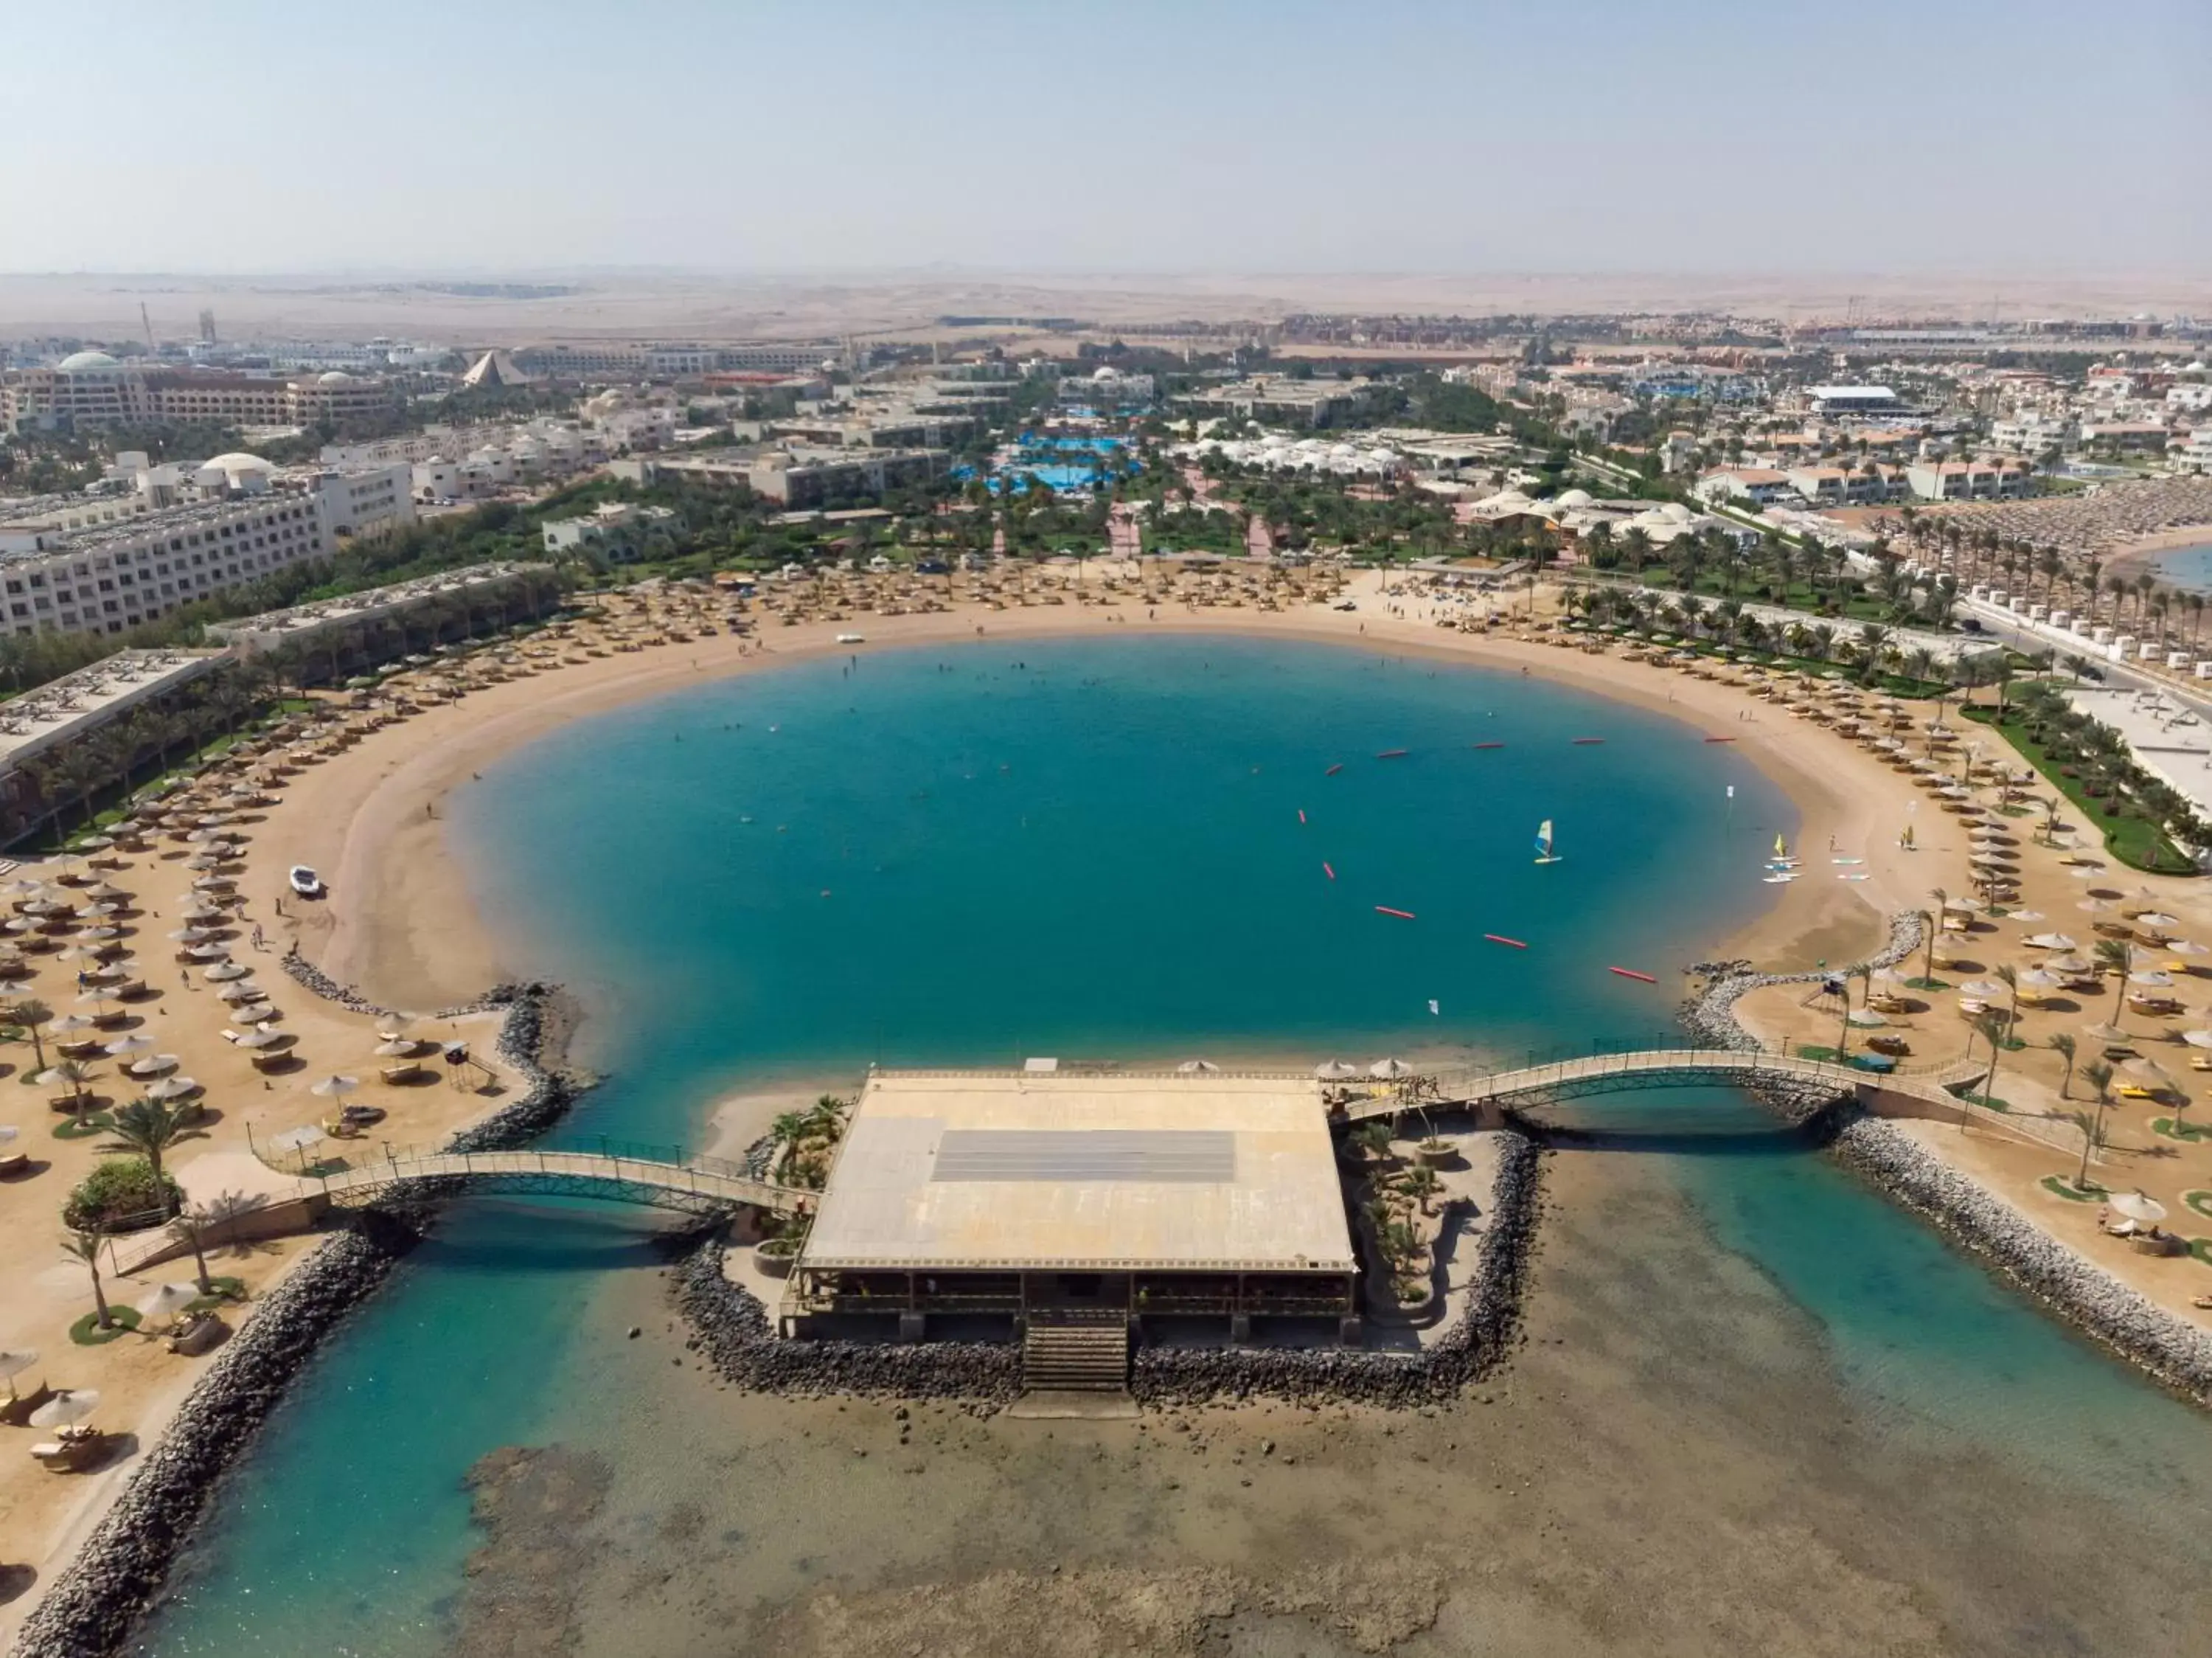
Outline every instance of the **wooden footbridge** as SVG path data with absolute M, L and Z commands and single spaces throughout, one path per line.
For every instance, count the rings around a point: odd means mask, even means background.
M 1342 1115 L 1352 1120 L 1395 1116 L 1419 1106 L 1545 1107 L 1574 1097 L 1626 1090 L 1675 1087 L 1773 1084 L 1801 1088 L 1808 1084 L 1831 1089 L 1838 1095 L 1872 1091 L 1905 1095 L 1956 1112 L 1963 1105 L 1949 1088 L 1982 1076 L 1984 1064 L 1962 1060 L 1923 1068 L 1875 1071 L 1839 1062 L 1759 1050 L 1656 1048 L 1579 1056 L 1496 1071 L 1442 1072 L 1417 1096 L 1404 1089 L 1348 1102 Z
M 683 1155 L 659 1147 L 661 1156 L 635 1155 L 616 1149 L 388 1152 L 365 1159 L 358 1167 L 308 1173 L 312 1186 L 334 1205 L 361 1206 L 415 1192 L 430 1193 L 447 1183 L 458 1183 L 471 1192 L 487 1191 L 599 1198 L 699 1213 L 748 1206 L 779 1213 L 795 1213 L 808 1206 L 820 1194 L 757 1178 L 743 1165 L 716 1158 Z

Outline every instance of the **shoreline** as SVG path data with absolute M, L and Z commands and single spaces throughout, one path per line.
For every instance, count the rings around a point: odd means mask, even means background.
M 2212 521 L 2203 524 L 2166 529 L 2139 538 L 2107 556 L 2100 568 L 2100 576 L 2123 576 L 2130 578 L 2145 570 L 2156 574 L 2163 569 L 2162 560 L 2166 554 L 2192 547 L 2212 547 Z
M 514 680 L 414 716 L 403 729 L 419 732 L 410 752 L 396 759 L 377 753 L 377 736 L 298 780 L 271 820 L 289 834 L 288 858 L 332 872 L 324 911 L 293 926 L 295 948 L 326 973 L 392 1006 L 423 1007 L 465 999 L 485 984 L 534 976 L 526 940 L 504 936 L 482 907 L 444 802 L 487 765 L 573 722 L 678 692 L 684 688 L 848 651 L 826 623 L 790 629 L 779 648 L 750 648 L 732 637 L 706 640 L 640 661 L 620 658 L 560 673 L 556 686 Z M 1861 776 L 1817 751 L 1806 728 L 1783 717 L 1739 719 L 1745 701 L 1730 688 L 1685 679 L 1664 681 L 1608 658 L 1591 661 L 1542 643 L 1452 633 L 1406 621 L 1370 618 L 1366 633 L 1312 615 L 1212 612 L 1113 625 L 1080 611 L 991 612 L 969 607 L 937 615 L 881 619 L 860 652 L 1052 637 L 1185 635 L 1280 639 L 1435 660 L 1535 676 L 1697 726 L 1702 717 L 1792 801 L 1803 846 L 1834 841 L 1865 856 L 1868 881 L 1846 891 L 1832 883 L 1797 882 L 1711 942 L 1710 951 L 1763 958 L 1814 940 L 1821 956 L 1845 960 L 1874 947 L 1888 912 L 1918 894 L 1923 872 L 1894 868 L 1906 860 L 1880 856 L 1899 816 L 1917 803 L 1893 774 L 1859 756 Z M 281 870 L 257 872 L 275 893 Z M 991 631 L 977 638 L 975 616 Z

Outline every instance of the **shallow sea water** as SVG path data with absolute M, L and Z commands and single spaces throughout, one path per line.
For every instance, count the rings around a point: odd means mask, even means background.
M 689 1362 L 668 1314 L 649 1216 L 594 1205 L 465 1203 L 331 1345 L 231 1480 L 143 1653 L 648 1653 L 1175 1650 L 1606 1651 L 2030 1651 L 2131 1640 L 2189 1652 L 2212 1478 L 2204 1420 L 2086 1346 L 1730 1094 L 1688 1091 L 1584 1102 L 1577 1119 L 1615 1131 L 1607 1149 L 1557 1155 L 1526 1347 L 1496 1384 L 1434 1417 L 1290 1411 L 1197 1413 L 1192 1424 L 1016 1424 L 919 1410 L 903 1445 L 888 1406 L 759 1399 L 723 1390 Z M 1664 1033 L 1675 970 L 1758 905 L 1757 863 L 1789 808 L 1754 771 L 1686 726 L 1517 677 L 1305 645 L 1142 639 L 974 646 L 813 663 L 697 690 L 568 728 L 496 766 L 455 806 L 486 903 L 592 1009 L 589 1054 L 611 1077 L 555 1138 L 690 1139 L 718 1094 L 823 1077 L 852 1087 L 866 1064 L 1006 1064 L 1030 1054 L 1160 1060 L 1545 1051 Z M 605 1472 L 605 1499 L 540 1549 L 541 1578 L 503 1621 L 482 1614 L 529 1576 L 504 1533 L 471 1579 L 471 1466 L 507 1444 L 563 1446 Z M 1528 841 L 1550 815 L 1566 862 L 1535 867 Z M 493 1645 L 496 1629 L 542 1631 L 557 1644 Z M 1613 962 L 1661 973 L 1657 988 L 1608 975 Z

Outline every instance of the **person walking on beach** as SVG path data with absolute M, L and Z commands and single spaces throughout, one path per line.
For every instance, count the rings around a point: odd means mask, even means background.
M 252 948 L 258 951 L 265 951 L 264 933 L 260 923 L 257 923 L 252 926 L 251 937 Z

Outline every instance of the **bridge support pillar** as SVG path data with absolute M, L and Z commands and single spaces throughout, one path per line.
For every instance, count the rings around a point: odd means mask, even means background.
M 1339 1341 L 1340 1345 L 1350 1347 L 1360 1346 L 1364 1339 L 1363 1322 L 1359 1315 L 1352 1314 L 1340 1319 Z
M 898 1316 L 898 1339 L 904 1343 L 920 1343 L 926 1340 L 927 1314 L 918 1312 L 902 1312 Z
M 1235 1344 L 1249 1344 L 1250 1338 L 1250 1318 L 1249 1314 L 1237 1312 L 1230 1316 L 1230 1341 Z

